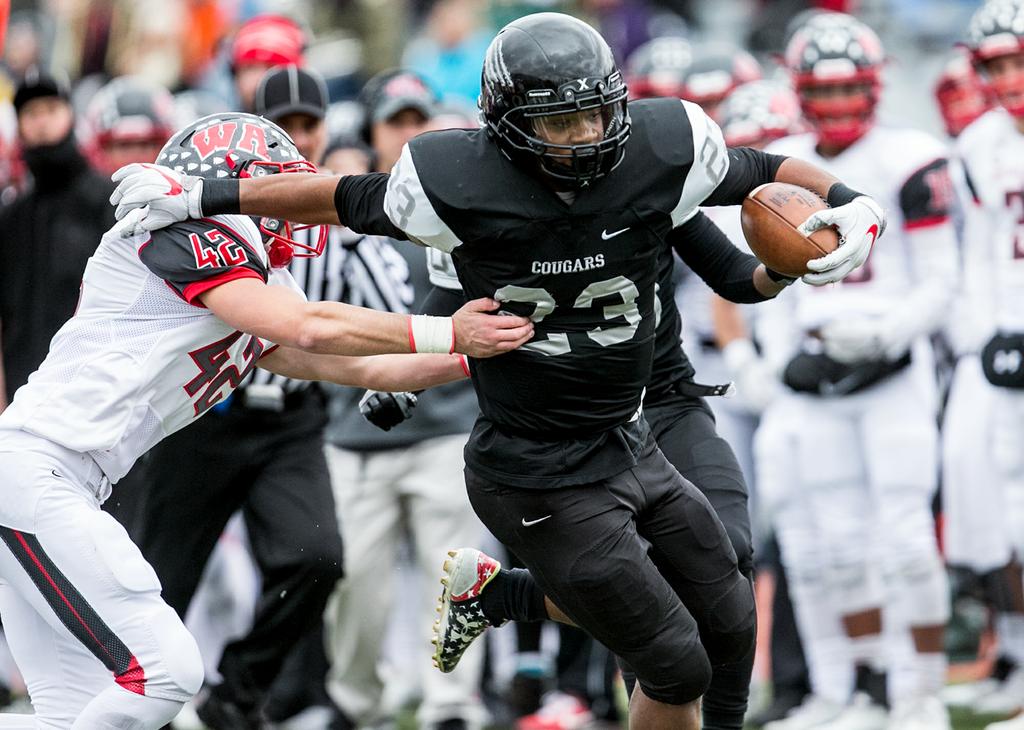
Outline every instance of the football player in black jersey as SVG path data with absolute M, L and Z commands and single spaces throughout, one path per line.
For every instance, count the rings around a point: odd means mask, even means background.
M 467 487 L 476 511 L 494 534 L 525 560 L 535 585 L 522 594 L 522 580 L 471 549 L 459 550 L 449 564 L 437 659 L 442 669 L 453 666 L 469 641 L 497 620 L 546 616 L 579 624 L 633 668 L 639 681 L 629 709 L 632 728 L 698 728 L 699 700 L 710 682 L 711 666 L 738 660 L 750 650 L 753 600 L 722 524 L 703 495 L 678 475 L 659 450 L 639 409 L 654 355 L 656 282 L 668 234 L 694 217 L 700 205 L 737 205 L 753 187 L 775 180 L 809 187 L 833 206 L 811 217 L 804 230 L 835 225 L 845 241 L 835 252 L 809 263 L 808 284 L 835 282 L 860 265 L 885 225 L 879 205 L 810 164 L 740 148 L 726 149 L 717 126 L 695 105 L 670 98 L 626 103 L 626 89 L 607 45 L 596 31 L 569 16 L 543 12 L 512 22 L 497 35 L 485 58 L 481 104 L 487 128 L 423 134 L 407 145 L 390 175 L 203 180 L 165 169 L 128 167 L 116 174 L 121 183 L 112 200 L 121 215 L 144 206 L 134 225 L 151 230 L 188 217 L 228 212 L 348 225 L 355 230 L 407 239 L 451 253 L 467 296 L 493 296 L 508 312 L 529 314 L 536 324 L 535 339 L 514 353 L 471 364 L 482 413 L 466 448 Z M 767 296 L 783 285 L 760 265 L 750 275 L 754 287 Z M 492 596 L 487 614 L 480 596 Z

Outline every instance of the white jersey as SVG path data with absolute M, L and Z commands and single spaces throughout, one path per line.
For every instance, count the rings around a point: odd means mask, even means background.
M 117 227 L 107 232 L 85 269 L 78 310 L 53 338 L 48 356 L 0 416 L 0 429 L 21 429 L 78 452 L 90 454 L 112 483 L 125 474 L 139 457 L 166 436 L 190 424 L 237 387 L 269 345 L 226 324 L 202 306 L 197 297 L 214 286 L 233 279 L 250 277 L 300 290 L 286 270 L 271 269 L 260 234 L 252 220 L 244 216 L 219 216 L 180 224 L 148 234 L 123 239 Z
M 874 247 L 868 260 L 861 268 L 838 284 L 822 287 L 797 286 L 785 295 L 796 299 L 796 326 L 807 333 L 836 318 L 852 316 L 882 316 L 902 306 L 910 292 L 922 279 L 919 257 L 922 252 L 911 248 L 908 232 L 937 225 L 950 225 L 949 213 L 954 194 L 948 173 L 947 149 L 937 139 L 917 130 L 876 127 L 836 157 L 824 158 L 816 152 L 814 134 L 793 135 L 771 144 L 766 151 L 803 159 L 830 172 L 852 188 L 871 196 L 886 210 L 888 220 L 886 232 Z M 944 246 L 937 256 L 955 257 L 955 247 L 947 251 Z
M 1014 118 L 1002 108 L 988 112 L 973 123 L 962 133 L 957 142 L 958 153 L 967 173 L 974 198 L 974 206 L 968 206 L 965 232 L 965 255 L 973 298 L 984 299 L 986 323 L 1007 332 L 1024 332 L 1024 135 L 1017 129 Z

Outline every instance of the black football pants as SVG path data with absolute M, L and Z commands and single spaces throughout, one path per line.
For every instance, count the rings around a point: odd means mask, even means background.
M 321 620 L 326 601 L 343 572 L 343 558 L 328 470 L 323 452 L 322 431 L 326 419 L 321 394 L 312 389 L 293 399 L 281 413 L 250 409 L 233 402 L 226 410 L 212 412 L 163 441 L 152 451 L 147 465 L 148 482 L 139 500 L 133 533 L 145 557 L 154 567 L 162 583 L 164 599 L 184 617 L 206 563 L 230 516 L 241 508 L 263 583 L 251 631 L 226 645 L 219 667 L 229 694 L 243 707 L 260 704 L 293 645 Z
M 645 414 L 661 450 L 682 476 L 691 482 L 705 495 L 724 525 L 737 557 L 740 572 L 752 581 L 753 557 L 747 486 L 738 462 L 729 444 L 716 433 L 713 414 L 702 398 L 674 395 L 653 406 L 645 405 Z M 751 632 L 749 649 L 739 661 L 713 664 L 711 684 L 702 701 L 704 730 L 741 730 L 747 706 L 755 649 L 755 635 Z
M 580 626 L 632 667 L 647 697 L 670 704 L 685 704 L 706 693 L 713 667 L 740 660 L 750 650 L 755 626 L 753 596 L 749 580 L 739 573 L 727 533 L 706 498 L 671 466 L 650 438 L 635 466 L 620 474 L 584 485 L 549 489 L 523 489 L 495 483 L 466 468 L 467 490 L 475 511 L 492 533 L 521 559 L 545 594 Z

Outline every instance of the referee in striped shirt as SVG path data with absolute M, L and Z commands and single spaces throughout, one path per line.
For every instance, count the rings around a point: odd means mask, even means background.
M 229 517 L 241 509 L 254 556 L 263 580 L 251 631 L 226 645 L 218 669 L 223 681 L 209 688 L 197 709 L 205 725 L 216 730 L 254 730 L 265 727 L 263 707 L 291 649 L 319 633 L 326 601 L 343 573 L 343 552 L 328 469 L 323 451 L 323 429 L 327 419 L 323 393 L 317 385 L 279 377 L 258 369 L 250 382 L 198 423 L 167 438 L 151 452 L 149 484 L 140 499 L 136 531 L 140 548 L 161 579 L 164 599 L 184 617 L 204 567 Z M 389 260 L 376 243 L 341 228 L 333 228 L 323 257 L 295 259 L 290 269 L 310 300 L 328 299 L 385 308 L 392 299 L 411 298 L 402 288 L 401 264 Z M 256 112 L 283 126 L 305 158 L 317 162 L 325 152 L 327 95 L 323 79 L 313 72 L 288 65 L 268 71 L 257 92 Z M 290 708 L 280 708 L 282 695 L 301 705 L 317 700 L 275 686 L 273 705 L 287 717 Z M 321 684 L 325 666 L 320 671 L 321 682 L 304 682 L 329 702 Z M 312 679 L 317 674 L 306 651 L 304 671 Z M 385 285 L 394 276 L 398 286 Z

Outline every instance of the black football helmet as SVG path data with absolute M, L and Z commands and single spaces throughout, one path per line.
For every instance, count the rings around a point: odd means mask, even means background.
M 286 132 L 265 118 L 242 112 L 225 112 L 204 116 L 181 129 L 164 145 L 155 163 L 189 175 L 212 179 L 261 177 L 270 174 L 293 173 L 317 173 L 316 166 L 303 158 Z M 295 225 L 288 221 L 261 218 L 258 225 L 264 236 L 272 266 L 285 266 L 293 256 L 314 257 L 322 254 L 327 238 L 327 226 Z M 295 231 L 314 229 L 308 240 L 314 243 L 302 243 L 293 239 Z
M 479 104 L 483 121 L 499 148 L 514 162 L 539 170 L 562 186 L 573 188 L 582 187 L 607 174 L 622 162 L 630 129 L 630 121 L 626 105 L 627 89 L 608 44 L 594 29 L 578 19 L 560 13 L 539 13 L 523 17 L 505 26 L 490 44 L 484 61 Z M 575 116 L 588 111 L 599 114 L 603 130 L 600 139 L 589 144 L 555 143 L 541 133 L 547 126 L 570 122 Z

